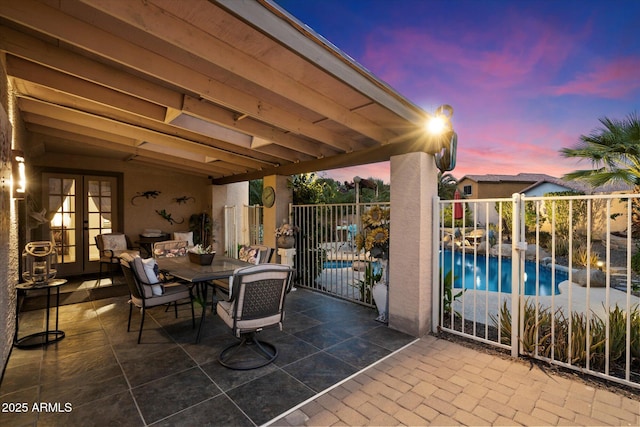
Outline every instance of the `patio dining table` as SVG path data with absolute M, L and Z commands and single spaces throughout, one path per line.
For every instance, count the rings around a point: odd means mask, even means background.
M 198 291 L 201 293 L 203 301 L 201 318 L 195 343 L 199 342 L 203 323 L 205 319 L 206 312 L 208 287 L 213 280 L 230 278 L 237 268 L 247 267 L 253 265 L 249 263 L 236 259 L 223 256 L 215 256 L 211 265 L 202 265 L 191 262 L 187 256 L 182 256 L 178 257 L 164 257 L 156 259 L 160 270 L 172 276 L 191 283 L 198 287 Z

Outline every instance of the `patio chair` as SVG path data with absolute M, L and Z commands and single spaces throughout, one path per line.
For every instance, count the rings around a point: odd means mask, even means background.
M 154 243 L 153 248 L 153 257 L 156 258 L 168 257 L 187 256 L 188 252 L 188 240 L 168 240 Z
M 218 357 L 219 363 L 227 368 L 239 370 L 247 370 L 262 367 L 274 361 L 278 355 L 278 350 L 273 344 L 257 339 L 257 333 L 266 328 L 278 326 L 281 331 L 285 312 L 284 307 L 285 297 L 290 289 L 293 270 L 288 266 L 280 264 L 262 264 L 243 268 L 236 270 L 233 275 L 233 289 L 230 299 L 218 302 L 216 310 L 220 317 L 239 340 L 235 343 L 222 350 Z
M 255 263 L 256 265 L 270 263 L 274 253 L 274 249 L 265 245 L 252 245 L 250 246 L 245 246 L 240 249 L 238 259 L 246 262 Z M 222 279 L 211 281 L 216 291 L 212 296 L 221 300 L 227 298 L 230 290 L 232 277 L 228 280 L 222 280 Z M 212 303 L 212 312 L 215 308 L 215 299 Z
M 186 231 L 182 232 L 174 232 L 173 235 L 173 239 L 176 240 L 183 240 L 188 242 L 187 247 L 190 248 L 194 246 L 193 237 L 193 231 Z
M 127 330 L 128 333 L 130 330 L 132 311 L 134 305 L 141 309 L 141 322 L 137 342 L 140 343 L 145 317 L 145 312 L 147 308 L 168 304 L 176 303 L 180 300 L 188 299 L 191 306 L 192 322 L 192 327 L 195 328 L 195 316 L 193 302 L 194 298 L 190 287 L 182 283 L 162 283 L 156 276 L 155 280 L 149 280 L 149 274 L 155 274 L 149 272 L 148 268 L 145 269 L 145 260 L 139 257 L 126 257 L 120 258 L 120 264 L 126 281 L 130 291 L 130 298 L 129 302 L 130 306 Z M 175 310 L 176 319 L 178 316 L 177 303 Z
M 129 254 L 133 256 L 137 256 L 141 253 L 132 246 L 127 236 L 122 233 L 106 233 L 95 236 L 95 242 L 100 256 L 99 260 L 100 264 L 97 286 L 101 283 L 103 265 L 105 265 L 110 274 L 111 283 L 113 284 L 113 270 L 112 265 L 116 265 L 116 269 L 120 261 L 119 257 L 123 254 Z

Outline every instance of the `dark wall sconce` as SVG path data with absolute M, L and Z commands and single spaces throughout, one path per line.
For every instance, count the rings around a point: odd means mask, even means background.
M 16 150 L 12 150 L 12 197 L 15 199 L 24 199 L 26 195 L 26 170 L 24 154 L 22 151 Z

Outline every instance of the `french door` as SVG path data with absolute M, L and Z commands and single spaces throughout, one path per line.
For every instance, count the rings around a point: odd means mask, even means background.
M 98 268 L 99 254 L 95 244 L 95 235 L 119 230 L 118 217 L 118 178 L 110 176 L 84 175 L 57 173 L 44 173 L 43 178 L 43 204 L 48 208 L 50 238 L 56 245 L 58 261 L 58 276 L 76 275 L 96 272 Z

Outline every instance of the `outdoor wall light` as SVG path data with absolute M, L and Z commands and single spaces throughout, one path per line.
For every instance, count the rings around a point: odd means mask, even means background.
M 451 121 L 453 113 L 453 108 L 449 105 L 442 105 L 436 110 L 435 115 L 430 117 L 426 123 L 427 130 L 433 136 L 438 137 L 440 150 L 434 154 L 436 167 L 443 173 L 454 170 L 456 163 L 457 139 L 457 134 L 453 129 Z
M 12 150 L 12 197 L 15 199 L 24 199 L 26 192 L 26 173 L 24 153 L 18 150 Z

